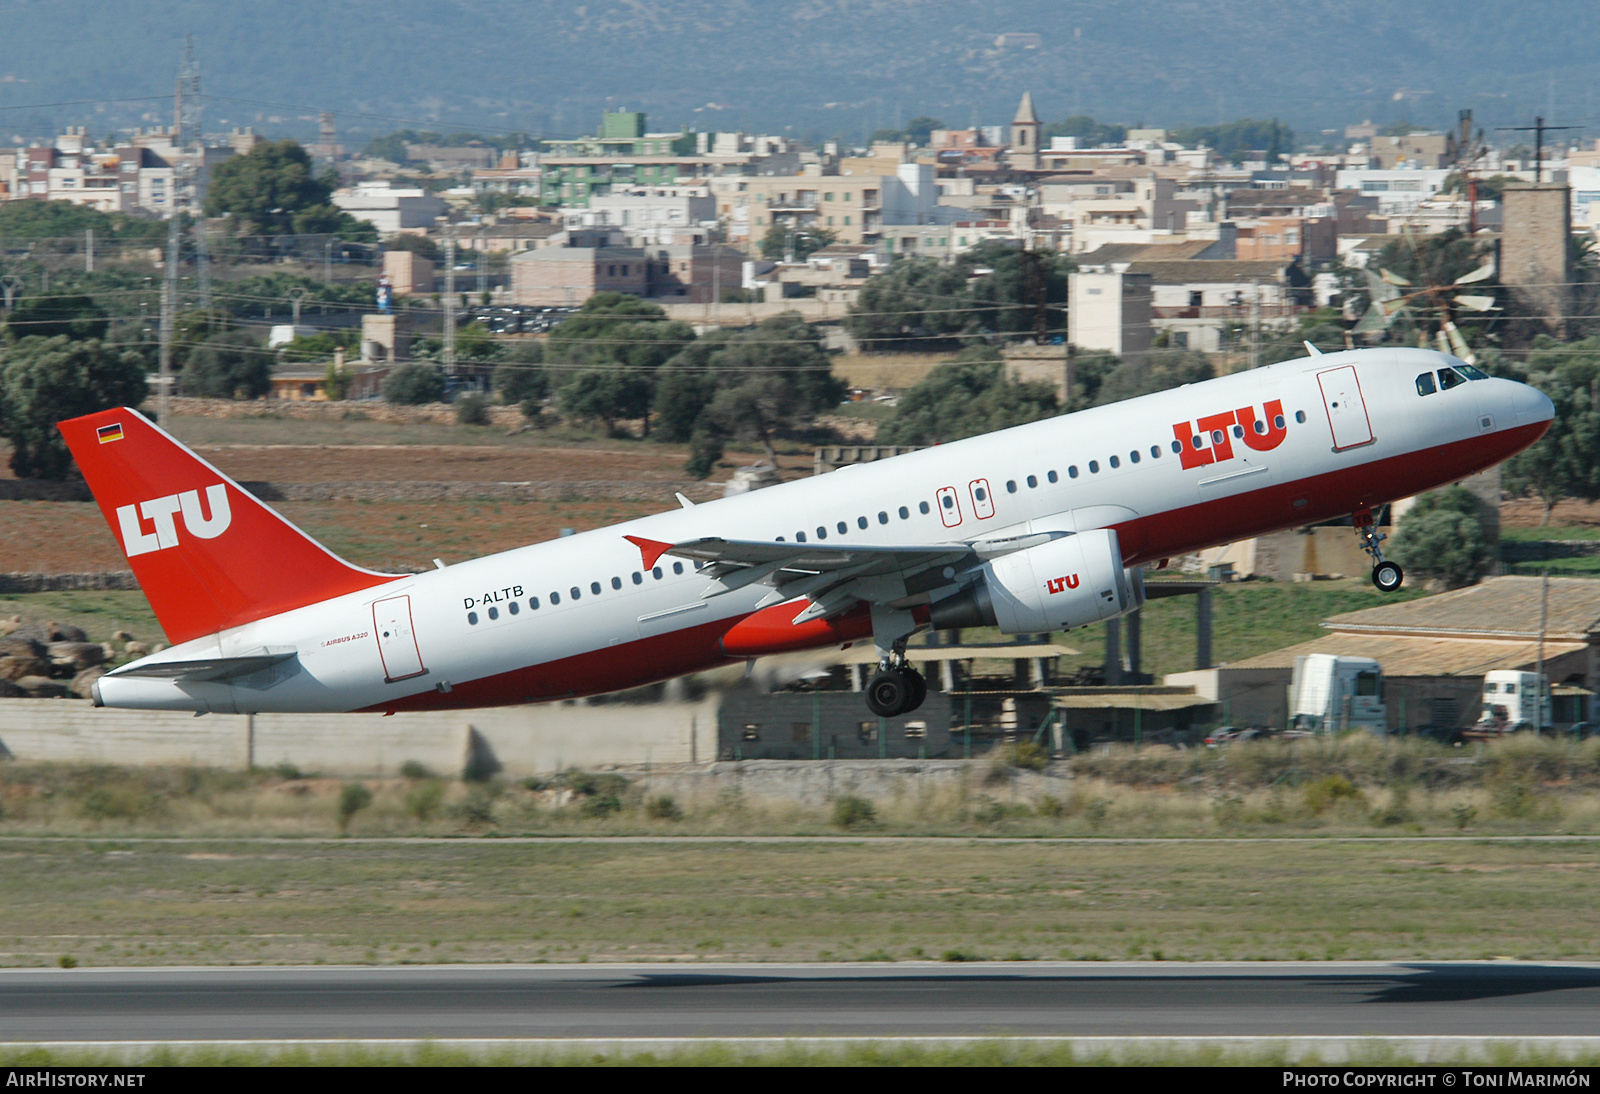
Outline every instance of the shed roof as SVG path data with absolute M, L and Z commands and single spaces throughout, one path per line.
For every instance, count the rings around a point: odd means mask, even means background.
M 1540 656 L 1537 637 L 1514 639 L 1411 636 L 1357 633 L 1337 633 L 1228 664 L 1224 669 L 1292 669 L 1297 656 L 1323 654 L 1368 657 L 1378 661 L 1386 677 L 1479 676 L 1496 669 L 1531 670 Z M 1545 661 L 1588 648 L 1585 642 L 1547 640 L 1544 644 Z
M 1420 599 L 1342 614 L 1322 622 L 1324 627 L 1343 633 L 1479 638 L 1537 638 L 1540 632 L 1542 602 L 1546 605 L 1545 638 L 1581 642 L 1600 632 L 1600 580 L 1577 578 L 1549 578 L 1547 602 L 1541 577 L 1506 576 L 1489 579 L 1482 584 Z

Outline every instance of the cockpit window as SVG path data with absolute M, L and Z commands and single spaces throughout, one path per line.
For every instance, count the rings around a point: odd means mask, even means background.
M 1424 372 L 1416 377 L 1415 384 L 1419 396 L 1426 396 L 1435 393 L 1436 387 L 1432 373 Z
M 1440 389 L 1447 391 L 1468 381 L 1453 368 L 1446 367 L 1437 371 Z
M 1490 378 L 1487 374 L 1472 365 L 1463 362 L 1455 366 L 1456 370 L 1462 373 L 1470 380 L 1484 380 Z

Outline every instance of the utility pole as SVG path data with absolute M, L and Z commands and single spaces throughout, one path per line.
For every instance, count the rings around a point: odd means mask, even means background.
M 161 294 L 160 337 L 158 383 L 157 416 L 158 424 L 164 429 L 168 428 L 170 417 L 170 397 L 172 381 L 172 359 L 175 317 L 179 247 L 179 223 L 176 210 L 172 210 L 169 220 L 167 251 Z
M 93 228 L 85 230 L 84 270 L 86 274 L 94 272 L 94 237 Z
M 453 225 L 447 224 L 445 228 L 445 249 L 446 283 L 443 305 L 443 358 L 446 374 L 453 377 L 456 370 L 456 322 L 455 317 L 456 303 L 455 269 L 456 261 L 456 243 Z
M 1498 127 L 1504 131 L 1533 131 L 1536 136 L 1535 165 L 1535 184 L 1539 183 L 1542 179 L 1543 139 L 1544 133 L 1548 131 L 1568 130 L 1582 128 L 1578 126 L 1561 126 L 1545 125 L 1542 116 L 1536 116 L 1535 126 L 1513 127 Z
M 210 311 L 213 302 L 212 297 L 211 275 L 207 242 L 207 234 L 203 219 L 197 216 L 193 223 L 194 249 L 200 308 Z
M 488 285 L 488 271 L 486 263 L 485 237 L 481 226 L 476 238 L 477 289 L 480 303 L 487 303 Z

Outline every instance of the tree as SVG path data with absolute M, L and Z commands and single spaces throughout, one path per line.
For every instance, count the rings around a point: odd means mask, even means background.
M 575 372 L 559 389 L 558 398 L 563 413 L 571 417 L 601 419 L 608 433 L 614 433 L 617 420 L 647 418 L 653 389 L 648 378 L 619 367 L 587 369 Z
M 1064 332 L 1068 274 L 1076 267 L 1065 255 L 1023 251 L 1003 243 L 985 242 L 958 256 L 950 265 L 923 258 L 900 259 L 886 272 L 867 280 L 844 325 L 869 350 L 884 350 L 905 342 L 984 333 L 1024 334 L 1038 328 L 1042 306 L 1044 327 L 1051 332 Z
M 142 359 L 134 353 L 118 353 L 95 340 L 74 340 L 61 336 L 49 339 L 30 337 L 0 348 L 0 428 L 12 444 L 11 469 L 20 478 L 64 479 L 73 465 L 71 457 L 55 426 L 57 422 L 119 406 L 138 407 L 148 391 Z
M 1565 495 L 1592 501 L 1600 499 L 1600 358 L 1600 336 L 1563 344 L 1541 335 L 1519 370 L 1497 355 L 1492 360 L 1492 372 L 1507 373 L 1542 390 L 1553 402 L 1556 414 L 1543 438 L 1507 462 L 1504 471 L 1504 486 L 1512 493 L 1539 497 L 1545 504 L 1543 523 L 1548 524 L 1553 506 Z
M 648 435 L 650 407 L 655 394 L 656 371 L 697 338 L 692 327 L 685 323 L 666 321 L 664 309 L 629 295 L 609 292 L 592 295 L 580 310 L 557 326 L 549 338 L 547 360 L 556 368 L 574 368 L 559 385 L 562 411 L 581 417 L 600 418 L 612 432 L 618 419 L 642 418 Z
M 983 351 L 968 351 L 955 361 L 935 368 L 901 397 L 892 416 L 880 424 L 877 434 L 878 443 L 901 445 L 932 445 L 950 442 L 1056 415 L 1061 411 L 1054 390 L 1044 383 L 1010 382 L 996 353 L 989 351 L 990 359 L 983 359 Z
M 242 330 L 228 330 L 207 337 L 191 349 L 181 375 L 181 385 L 185 394 L 222 399 L 254 399 L 268 394 L 271 389 L 272 356 L 252 333 Z
M 442 401 L 446 391 L 446 381 L 440 369 L 432 364 L 414 362 L 399 366 L 389 373 L 382 383 L 383 396 L 389 402 L 405 405 L 417 405 Z
M 1451 588 L 1474 584 L 1488 571 L 1493 556 L 1484 533 L 1480 499 L 1460 485 L 1423 494 L 1401 520 L 1390 553 L 1396 561 L 1411 571 L 1436 578 Z
M 214 167 L 205 205 L 207 217 L 235 216 L 248 233 L 267 235 L 291 234 L 338 234 L 347 239 L 371 233 L 371 224 L 356 220 L 331 204 L 331 185 L 313 174 L 311 158 L 293 139 L 259 144 L 247 154 L 226 160 Z
M 1113 146 L 1119 145 L 1126 139 L 1127 129 L 1121 125 L 1100 123 L 1088 115 L 1073 115 L 1059 121 L 1048 124 L 1041 130 L 1040 139 L 1042 145 L 1046 145 L 1049 140 L 1056 137 L 1074 137 L 1080 148 L 1092 148 L 1106 145 Z
M 529 402 L 541 405 L 549 390 L 549 376 L 543 368 L 543 345 L 538 342 L 524 342 L 510 348 L 491 376 L 491 385 L 505 405 L 522 405 L 526 415 Z
M 47 297 L 24 297 L 8 315 L 4 330 L 10 340 L 33 336 L 48 338 L 62 336 L 75 340 L 104 339 L 109 326 L 108 314 L 88 296 L 70 295 Z
M 1276 120 L 1260 120 L 1246 118 L 1215 126 L 1194 126 L 1174 131 L 1171 139 L 1185 145 L 1203 145 L 1215 150 L 1218 154 L 1235 162 L 1242 161 L 1247 153 L 1263 153 L 1268 163 L 1294 150 L 1294 132 Z
M 796 261 L 803 261 L 817 251 L 837 241 L 839 235 L 833 230 L 812 225 L 793 227 L 781 222 L 775 222 L 763 237 L 760 246 L 762 257 L 776 261 L 785 259 L 792 255 Z
M 1100 386 L 1096 402 L 1102 405 L 1213 378 L 1214 371 L 1208 357 L 1200 351 L 1167 349 L 1149 351 L 1140 358 L 1124 361 L 1108 374 Z
M 659 438 L 679 443 L 691 441 L 696 431 L 706 427 L 725 437 L 743 436 L 761 442 L 770 461 L 776 464 L 775 437 L 801 427 L 822 411 L 838 405 L 846 387 L 832 376 L 830 363 L 817 334 L 792 312 L 735 333 L 717 331 L 686 346 L 659 371 L 655 400 Z

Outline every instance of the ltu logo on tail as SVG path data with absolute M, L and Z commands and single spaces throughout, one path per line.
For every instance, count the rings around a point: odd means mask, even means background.
M 1059 594 L 1068 589 L 1076 589 L 1080 583 L 1080 577 L 1076 574 L 1046 580 L 1049 594 Z
M 129 558 L 146 553 L 177 546 L 179 538 L 174 515 L 180 513 L 187 532 L 200 539 L 214 539 L 226 530 L 232 521 L 226 486 L 218 484 L 206 488 L 206 507 L 209 511 L 209 519 L 203 514 L 199 492 L 195 490 L 153 499 L 136 505 L 120 506 L 116 512 L 125 552 Z M 145 532 L 140 521 L 141 516 L 154 525 L 154 532 Z

